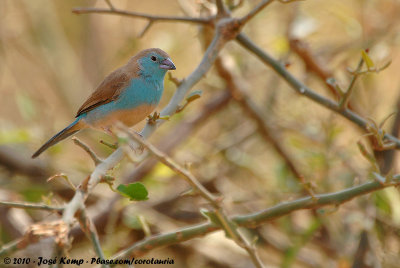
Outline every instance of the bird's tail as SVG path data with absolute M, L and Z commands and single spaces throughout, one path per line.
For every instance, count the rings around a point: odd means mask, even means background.
M 38 156 L 44 151 L 50 147 L 54 145 L 72 135 L 82 129 L 80 118 L 77 118 L 75 121 L 61 131 L 55 135 L 50 139 L 35 152 L 32 156 L 32 158 L 36 158 Z

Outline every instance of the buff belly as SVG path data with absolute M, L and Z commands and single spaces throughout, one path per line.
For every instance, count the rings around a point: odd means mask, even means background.
M 83 122 L 90 127 L 100 129 L 108 129 L 117 122 L 121 122 L 127 126 L 131 127 L 143 120 L 154 111 L 156 105 L 141 105 L 132 109 L 114 109 L 110 111 L 104 111 L 104 109 L 94 110 L 90 112 L 83 118 Z

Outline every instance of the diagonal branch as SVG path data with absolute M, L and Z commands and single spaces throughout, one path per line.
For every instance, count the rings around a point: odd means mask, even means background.
M 247 23 L 250 20 L 256 15 L 264 8 L 268 5 L 272 3 L 275 0 L 263 0 L 258 4 L 247 14 L 241 18 L 240 19 L 239 21 L 243 24 Z
M 106 259 L 104 255 L 103 251 L 101 247 L 99 238 L 94 224 L 90 217 L 87 214 L 86 210 L 82 209 L 79 215 L 78 219 L 81 225 L 81 228 L 92 242 L 95 251 L 98 256 L 101 260 L 105 260 Z M 102 268 L 109 268 L 110 266 L 106 264 L 102 264 Z
M 122 125 L 120 127 L 129 137 L 142 145 L 150 151 L 154 155 L 164 164 L 181 176 L 205 199 L 208 200 L 215 210 L 215 215 L 220 223 L 220 227 L 225 230 L 225 231 L 236 243 L 238 245 L 247 251 L 253 263 L 256 267 L 260 268 L 264 267 L 255 250 L 252 246 L 238 230 L 237 227 L 228 217 L 221 206 L 220 202 L 221 200 L 209 192 L 198 180 L 193 174 L 186 169 L 182 167 L 175 162 L 165 154 L 152 145 L 137 134 L 134 134 L 126 127 Z
M 366 131 L 367 122 L 364 118 L 348 109 L 343 109 L 335 102 L 320 95 L 308 87 L 298 80 L 290 73 L 286 70 L 284 66 L 274 59 L 251 41 L 245 34 L 241 33 L 235 39 L 245 48 L 255 55 L 262 61 L 267 65 L 271 67 L 275 72 L 288 82 L 291 87 L 299 93 L 327 108 L 341 115 L 354 123 Z M 400 140 L 393 136 L 389 134 L 385 134 L 384 137 L 389 140 L 396 144 L 396 148 L 400 149 Z
M 79 139 L 77 137 L 73 137 L 72 140 L 76 145 L 80 147 L 86 152 L 87 152 L 92 159 L 93 161 L 96 166 L 102 162 L 102 161 L 96 154 L 87 144 L 83 142 Z
M 260 225 L 299 210 L 308 209 L 316 209 L 322 207 L 331 205 L 338 206 L 355 198 L 387 187 L 396 186 L 400 184 L 399 177 L 390 183 L 382 184 L 376 181 L 367 182 L 367 183 L 342 190 L 337 192 L 315 195 L 315 198 L 311 197 L 306 197 L 291 201 L 279 203 L 278 205 L 269 208 L 255 213 L 243 215 L 234 216 L 230 219 L 240 226 L 254 228 Z M 203 223 L 196 225 L 190 226 L 168 233 L 156 235 L 152 236 L 140 241 L 125 249 L 112 258 L 115 259 L 125 258 L 131 256 L 140 256 L 156 248 L 163 247 L 183 242 L 194 238 L 203 236 L 214 231 L 222 229 L 216 223 Z

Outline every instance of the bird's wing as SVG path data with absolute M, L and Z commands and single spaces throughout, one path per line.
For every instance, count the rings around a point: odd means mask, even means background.
M 110 102 L 117 99 L 122 90 L 128 86 L 129 82 L 129 75 L 122 69 L 118 69 L 109 75 L 105 79 L 96 89 L 83 104 L 79 109 L 76 116 L 77 117 L 84 113 L 90 111 L 99 106 Z

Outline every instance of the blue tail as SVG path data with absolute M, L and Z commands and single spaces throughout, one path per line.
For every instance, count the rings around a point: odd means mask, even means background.
M 77 118 L 76 120 L 64 129 L 55 135 L 50 139 L 35 152 L 32 156 L 32 158 L 36 158 L 38 156 L 44 151 L 50 147 L 54 145 L 72 135 L 79 131 L 82 128 L 79 126 L 79 122 L 80 118 Z

